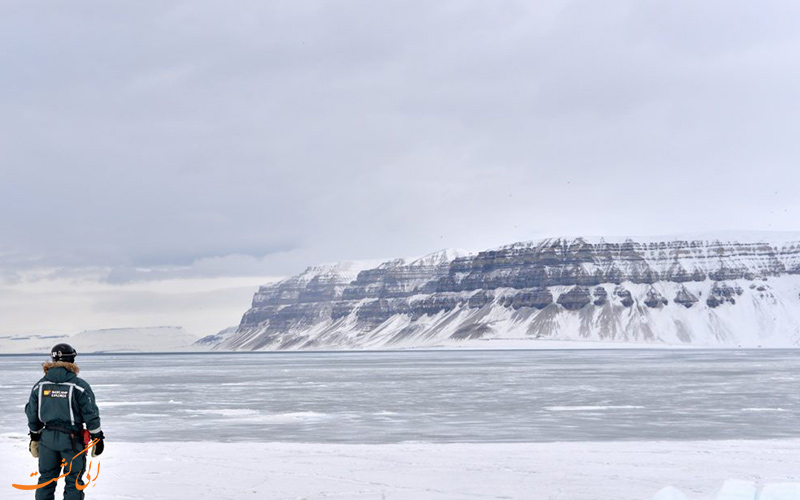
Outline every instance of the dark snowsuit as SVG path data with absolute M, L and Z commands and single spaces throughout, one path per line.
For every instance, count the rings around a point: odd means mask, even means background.
M 80 370 L 76 364 L 58 361 L 43 364 L 45 375 L 32 389 L 25 411 L 28 419 L 29 430 L 33 433 L 42 433 L 39 445 L 39 484 L 45 483 L 61 475 L 62 459 L 67 462 L 63 465 L 64 473 L 70 471 L 65 483 L 64 500 L 84 500 L 84 493 L 76 488 L 76 484 L 85 485 L 81 477 L 85 471 L 86 453 L 79 454 L 84 448 L 82 432 L 84 423 L 92 434 L 101 432 L 99 412 L 92 389 L 87 382 L 77 376 Z M 56 481 L 36 491 L 36 500 L 53 500 L 55 495 Z

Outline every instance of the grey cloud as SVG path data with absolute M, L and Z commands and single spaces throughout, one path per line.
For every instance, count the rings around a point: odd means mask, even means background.
M 0 37 L 8 50 L 0 53 L 0 169 L 0 247 L 32 259 L 0 259 L 7 269 L 47 266 L 72 268 L 109 267 L 109 281 L 224 275 L 223 261 L 232 274 L 290 274 L 315 261 L 417 254 L 443 247 L 481 248 L 551 233 L 638 234 L 733 229 L 795 229 L 800 210 L 798 198 L 800 47 L 795 2 L 650 1 L 494 2 L 462 1 L 227 2 L 201 1 L 54 4 L 50 2 L 11 2 L 0 5 Z

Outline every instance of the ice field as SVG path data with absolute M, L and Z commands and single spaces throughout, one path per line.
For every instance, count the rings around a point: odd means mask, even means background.
M 106 433 L 119 441 L 237 441 L 378 444 L 413 442 L 512 442 L 800 438 L 800 350 L 563 350 L 559 351 L 460 351 L 323 353 L 278 353 L 82 356 L 79 361 L 85 378 L 92 384 L 103 414 Z M 9 433 L 23 427 L 22 412 L 29 390 L 41 375 L 38 357 L 0 357 L 0 391 L 0 428 Z
M 480 498 L 586 500 L 799 500 L 800 468 L 800 352 L 788 350 L 717 351 L 713 350 L 555 350 L 551 351 L 299 353 L 86 356 L 79 360 L 83 376 L 95 387 L 107 437 L 107 453 L 101 457 L 102 473 L 86 496 L 113 500 L 206 498 L 225 499 L 463 499 Z M 0 401 L 0 480 L 4 498 L 32 498 L 32 493 L 15 490 L 9 484 L 28 481 L 37 464 L 27 453 L 23 408 L 29 389 L 40 376 L 39 357 L 0 357 L 3 397 Z

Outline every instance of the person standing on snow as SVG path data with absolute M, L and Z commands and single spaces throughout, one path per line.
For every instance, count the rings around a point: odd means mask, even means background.
M 77 376 L 81 369 L 74 363 L 77 352 L 69 344 L 58 344 L 51 349 L 51 361 L 42 365 L 45 375 L 33 388 L 25 408 L 31 439 L 29 449 L 32 455 L 39 460 L 39 484 L 46 483 L 61 475 L 61 469 L 70 474 L 66 477 L 64 500 L 84 500 L 84 492 L 76 487 L 85 485 L 81 477 L 85 471 L 86 453 L 80 453 L 85 447 L 83 436 L 83 425 L 87 426 L 92 439 L 99 439 L 92 449 L 92 456 L 100 455 L 104 449 L 104 436 L 102 432 L 99 413 L 94 394 L 89 384 Z M 36 490 L 36 500 L 54 500 L 56 480 Z

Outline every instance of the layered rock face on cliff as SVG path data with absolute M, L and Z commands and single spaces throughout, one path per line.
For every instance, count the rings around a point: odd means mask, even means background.
M 396 259 L 373 267 L 351 263 L 311 267 L 298 276 L 260 288 L 236 333 L 215 347 L 222 350 L 391 348 L 475 344 L 498 339 L 600 341 L 736 346 L 800 346 L 800 237 L 783 242 L 706 239 L 680 239 L 647 242 L 576 239 L 554 239 L 510 245 L 472 255 L 445 250 L 419 259 Z

